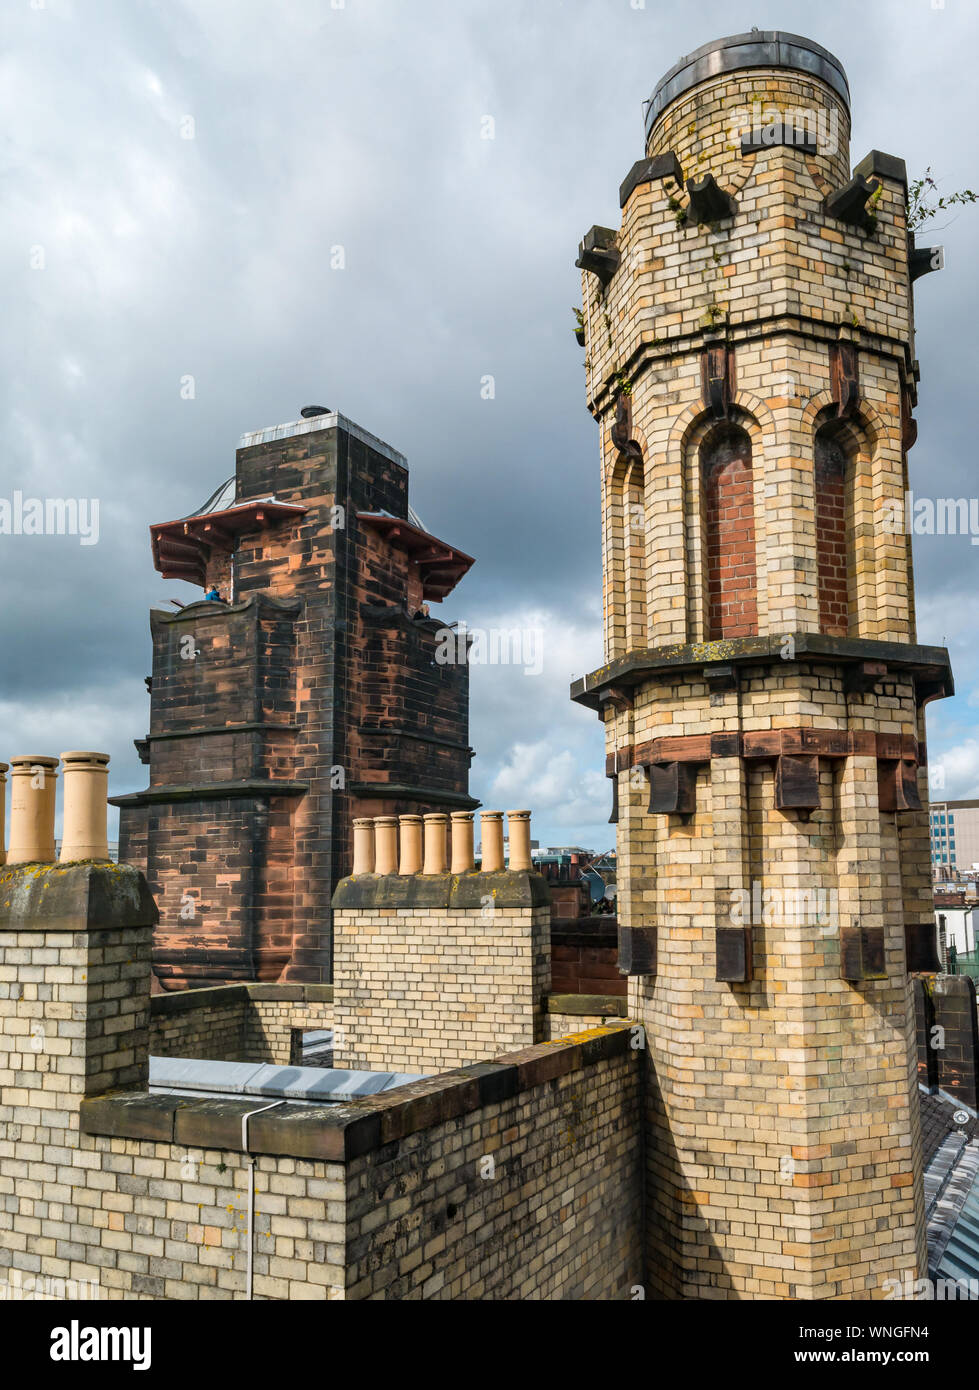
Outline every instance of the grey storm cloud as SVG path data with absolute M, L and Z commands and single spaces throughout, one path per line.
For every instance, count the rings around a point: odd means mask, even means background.
M 756 24 L 807 33 L 843 59 L 853 92 L 853 162 L 874 146 L 905 157 L 912 173 L 930 166 L 947 190 L 977 182 L 974 165 L 976 12 L 956 3 L 764 5 L 747 15 L 705 0 L 680 6 L 637 0 L 294 0 L 290 3 L 8 0 L 0 80 L 4 295 L 1 494 L 100 499 L 100 543 L 82 547 L 73 536 L 0 536 L 3 754 L 105 746 L 117 792 L 145 783 L 130 740 L 145 733 L 149 606 L 191 592 L 152 571 L 148 524 L 188 513 L 233 471 L 236 440 L 242 431 L 293 419 L 308 401 L 337 408 L 408 455 L 413 503 L 429 528 L 478 558 L 476 568 L 443 608 L 449 620 L 540 623 L 546 648 L 540 677 L 507 667 L 476 667 L 472 681 L 473 792 L 540 809 L 535 833 L 550 841 L 611 842 L 600 725 L 566 700 L 569 680 L 600 663 L 601 581 L 598 452 L 570 310 L 580 299 L 575 245 L 590 224 L 617 224 L 617 186 L 642 149 L 642 101 L 677 56 L 712 38 Z M 919 442 L 912 454 L 912 486 L 939 496 L 974 494 L 972 344 L 979 209 L 945 218 L 946 270 L 918 284 Z M 934 746 L 946 748 L 950 778 L 979 778 L 979 760 L 967 747 L 979 670 L 972 636 L 978 550 L 961 537 L 915 539 L 922 641 L 949 640 L 962 696 L 929 712 Z

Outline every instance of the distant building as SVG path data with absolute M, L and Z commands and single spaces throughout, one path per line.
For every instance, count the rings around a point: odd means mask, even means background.
M 945 868 L 960 872 L 970 869 L 972 865 L 979 862 L 979 800 L 932 802 L 930 816 L 931 860 L 934 874 L 938 877 Z

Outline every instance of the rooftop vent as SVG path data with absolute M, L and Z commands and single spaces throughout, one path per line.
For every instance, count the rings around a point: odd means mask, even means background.
M 315 418 L 315 417 L 332 413 L 330 408 L 316 405 L 303 406 L 300 413 L 302 418 L 306 419 Z

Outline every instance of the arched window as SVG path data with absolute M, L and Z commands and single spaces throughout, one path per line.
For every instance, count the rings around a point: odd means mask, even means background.
M 631 463 L 625 478 L 624 497 L 625 603 L 626 650 L 647 646 L 646 571 L 646 534 L 643 460 L 636 457 Z
M 648 643 L 646 577 L 646 552 L 647 534 L 645 521 L 644 468 L 642 456 L 637 452 L 632 457 L 619 456 L 607 484 L 604 524 L 607 562 L 604 579 L 606 657 L 610 660 L 621 656 L 628 650 L 645 647 Z
M 850 630 L 850 592 L 851 582 L 848 539 L 847 459 L 841 438 L 825 425 L 815 436 L 814 450 L 815 536 L 817 569 L 818 625 L 820 633 L 832 636 L 847 636 Z
M 705 613 L 706 640 L 757 635 L 756 568 L 751 442 L 746 432 L 736 425 L 726 425 L 712 432 L 700 448 L 700 467 L 702 498 Z

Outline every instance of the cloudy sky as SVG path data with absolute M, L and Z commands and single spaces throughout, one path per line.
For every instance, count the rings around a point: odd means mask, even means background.
M 611 843 L 600 724 L 567 701 L 568 682 L 601 662 L 598 451 L 570 309 L 580 298 L 575 246 L 590 224 L 618 224 L 617 185 L 643 148 L 642 101 L 678 56 L 712 38 L 756 26 L 807 33 L 843 59 L 853 92 L 853 162 L 873 146 L 905 157 L 912 174 L 930 165 L 946 192 L 975 184 L 977 7 L 962 0 L 751 4 L 617 0 L 2 0 L 0 143 L 3 189 L 2 498 L 25 495 L 100 499 L 99 544 L 83 547 L 75 537 L 1 537 L 0 756 L 94 746 L 111 752 L 115 793 L 146 785 L 130 741 L 147 728 L 148 607 L 196 592 L 153 572 L 147 526 L 188 512 L 231 472 L 241 432 L 293 419 L 312 400 L 340 410 L 408 455 L 413 503 L 430 528 L 479 560 L 441 612 L 475 626 L 521 625 L 545 632 L 543 674 L 483 666 L 472 675 L 473 792 L 489 805 L 530 805 L 542 842 Z M 976 493 L 973 372 L 979 208 L 942 220 L 947 269 L 918 283 L 918 353 L 923 369 L 912 485 L 924 495 L 960 497 Z M 948 796 L 979 795 L 979 659 L 976 636 L 978 549 L 965 537 L 915 540 L 920 639 L 950 646 L 960 695 L 929 710 L 932 757 L 944 761 Z M 495 377 L 495 399 L 482 399 L 483 376 Z

